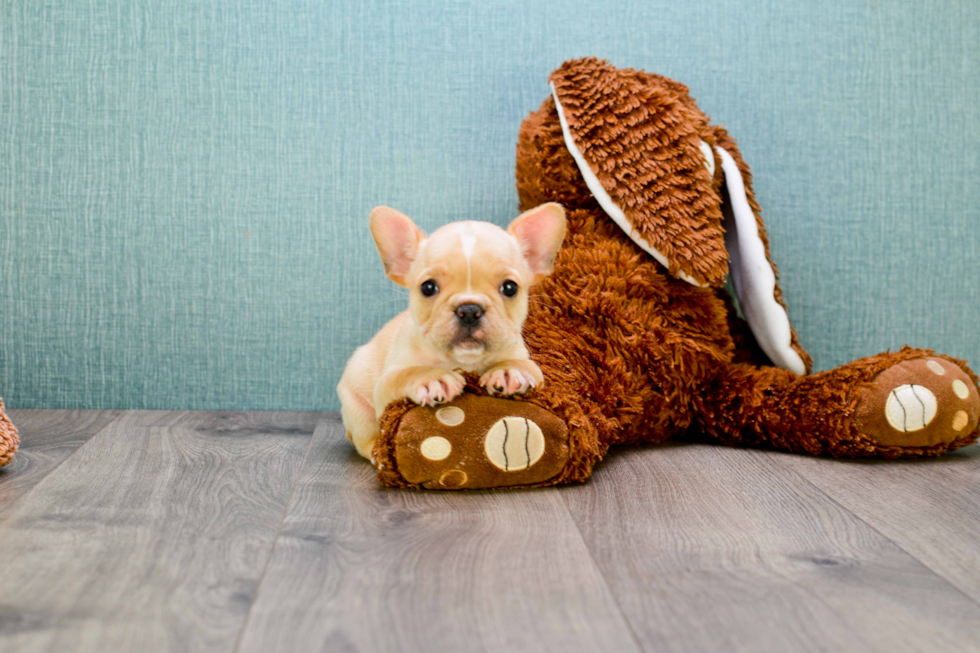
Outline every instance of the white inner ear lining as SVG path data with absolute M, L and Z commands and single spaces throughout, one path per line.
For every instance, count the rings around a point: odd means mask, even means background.
M 800 355 L 791 347 L 792 335 L 788 316 L 785 310 L 775 299 L 775 274 L 765 255 L 765 248 L 760 237 L 754 214 L 749 206 L 741 174 L 734 160 L 725 149 L 715 147 L 721 160 L 735 224 L 726 225 L 725 239 L 730 258 L 729 267 L 738 298 L 747 322 L 760 347 L 775 365 L 801 375 L 805 374 L 805 366 Z M 643 250 L 669 270 L 670 266 L 667 258 L 636 232 L 623 211 L 607 193 L 572 138 L 565 115 L 554 84 L 550 82 L 551 89 L 566 146 L 576 163 L 589 189 L 601 207 L 618 226 Z M 714 175 L 715 163 L 708 144 L 702 141 L 700 146 L 709 172 Z M 678 271 L 677 277 L 696 286 L 705 287 L 683 271 Z
M 754 213 L 749 205 L 742 177 L 734 158 L 724 148 L 716 147 L 725 177 L 734 224 L 725 223 L 725 238 L 730 260 L 729 268 L 742 311 L 760 347 L 775 365 L 801 375 L 805 374 L 805 366 L 801 357 L 791 346 L 792 338 L 791 326 L 785 308 L 775 300 L 775 274 L 767 258 Z
M 711 146 L 703 140 L 701 140 L 699 146 L 700 149 L 705 160 L 704 162 L 710 176 L 713 178 L 715 173 L 715 161 Z

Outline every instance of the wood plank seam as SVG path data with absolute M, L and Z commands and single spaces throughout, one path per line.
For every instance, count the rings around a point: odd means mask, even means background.
M 805 484 L 780 461 L 770 459 L 757 450 L 694 444 L 676 444 L 614 453 L 606 463 L 611 465 L 585 486 L 571 486 L 563 496 L 620 609 L 628 615 L 631 629 L 649 651 L 725 650 L 800 650 L 827 651 L 974 650 L 977 622 L 977 604 L 949 591 L 950 582 L 900 546 L 822 492 L 814 492 L 817 476 Z
M 315 439 L 311 434 L 310 440 L 291 488 L 289 497 L 285 504 L 276 533 L 259 577 L 255 592 L 250 603 L 249 607 L 232 649 L 233 653 L 239 653 L 243 638 L 252 615 L 253 609 L 260 595 L 270 563 L 273 558 L 280 539 L 283 527 L 293 502 L 295 493 Z M 331 413 L 320 412 L 313 430 L 314 435 L 320 425 Z
M 561 499 L 552 492 L 411 492 L 381 488 L 371 467 L 353 453 L 337 417 L 320 421 L 285 523 L 240 644 L 239 652 L 278 650 L 420 650 L 639 651 L 618 608 L 609 597 L 588 554 L 581 550 L 580 536 L 561 514 Z M 534 517 L 563 524 L 546 527 Z M 527 605 L 532 596 L 544 601 Z M 545 544 L 558 547 L 550 553 Z
M 782 455 L 790 455 L 771 451 L 765 451 L 767 458 L 781 469 L 795 477 L 811 489 L 827 498 L 836 507 L 852 516 L 886 541 L 920 564 L 958 594 L 979 607 L 980 603 L 976 599 L 962 591 L 959 587 L 951 582 L 940 572 L 912 552 L 856 513 L 848 508 L 800 473 L 786 466 L 779 464 L 777 458 Z
M 19 560 L 3 578 L 6 595 L 16 598 L 0 608 L 3 648 L 45 649 L 112 650 L 163 649 L 169 645 L 174 650 L 231 650 L 239 636 L 260 579 L 275 543 L 280 524 L 321 412 L 287 413 L 184 411 L 127 411 L 98 431 L 99 442 L 43 482 L 5 526 L 0 541 L 5 558 Z
M 578 522 L 572 512 L 564 493 L 560 488 L 553 488 L 561 493 L 562 502 L 570 521 L 574 525 L 580 541 L 607 592 L 617 609 L 637 650 L 642 651 L 646 650 L 634 629 L 630 619 L 624 610 L 617 593 L 613 589 L 605 575 L 603 568 L 595 558 L 594 554 L 585 537 Z
M 49 478 L 54 474 L 80 451 L 91 443 L 97 436 L 120 420 L 128 412 L 123 410 L 118 410 L 113 418 L 99 430 L 89 435 L 83 443 L 52 468 L 31 488 L 24 494 L 16 499 L 0 517 L 0 530 L 11 517 L 17 513 L 17 506 L 28 500 L 43 484 L 45 479 Z M 20 448 L 25 449 L 23 441 Z

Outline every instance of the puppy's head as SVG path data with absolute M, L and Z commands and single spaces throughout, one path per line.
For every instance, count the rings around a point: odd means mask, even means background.
M 564 210 L 558 204 L 548 203 L 521 214 L 504 230 L 490 223 L 470 221 L 453 223 L 440 228 L 428 237 L 405 215 L 389 207 L 377 207 L 371 213 L 370 226 L 388 277 L 410 290 L 410 311 L 423 337 L 431 347 L 468 366 L 478 366 L 482 360 L 496 357 L 520 343 L 522 325 L 528 313 L 528 289 L 551 272 L 554 259 L 564 237 L 566 225 Z

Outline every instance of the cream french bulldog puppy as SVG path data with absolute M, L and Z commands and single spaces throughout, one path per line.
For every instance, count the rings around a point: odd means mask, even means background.
M 528 289 L 552 272 L 553 261 L 565 235 L 566 223 L 563 207 L 550 202 L 521 214 L 505 230 L 486 222 L 467 221 L 447 224 L 428 237 L 405 215 L 389 207 L 377 207 L 370 214 L 370 228 L 389 279 L 410 290 L 409 309 L 391 320 L 370 342 L 354 351 L 337 388 L 347 435 L 361 455 L 370 459 L 379 431 L 379 417 L 390 402 L 406 396 L 419 405 L 437 405 L 454 399 L 466 386 L 461 371 L 480 375 L 480 384 L 492 394 L 510 395 L 523 393 L 543 382 L 541 370 L 529 357 L 521 332 L 528 310 Z

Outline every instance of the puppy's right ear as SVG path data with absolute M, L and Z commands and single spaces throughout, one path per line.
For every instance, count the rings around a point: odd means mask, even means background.
M 417 255 L 419 246 L 426 236 L 414 223 L 411 219 L 394 209 L 380 205 L 372 210 L 369 220 L 371 231 L 385 268 L 386 275 L 397 284 L 406 286 L 408 272 Z

